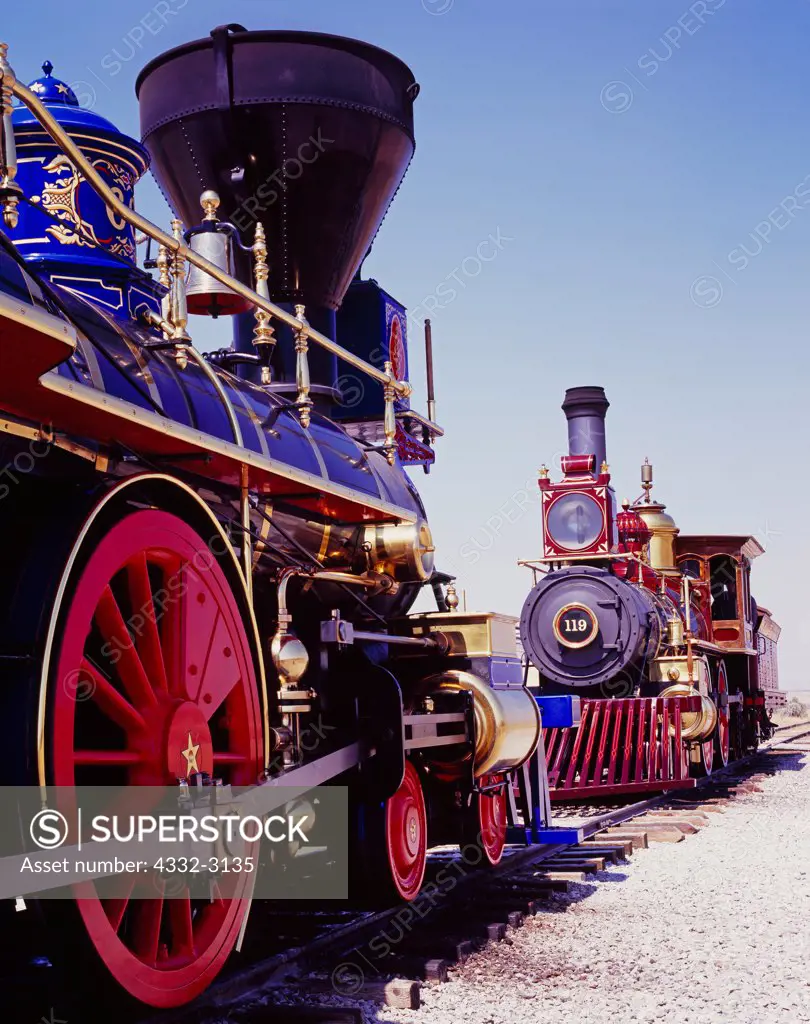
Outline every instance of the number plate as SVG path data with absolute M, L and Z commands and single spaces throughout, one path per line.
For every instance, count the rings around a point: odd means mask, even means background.
M 598 620 L 593 611 L 584 604 L 572 603 L 564 606 L 557 612 L 553 624 L 553 631 L 558 642 L 564 646 L 574 649 L 585 647 L 594 640 L 598 632 Z

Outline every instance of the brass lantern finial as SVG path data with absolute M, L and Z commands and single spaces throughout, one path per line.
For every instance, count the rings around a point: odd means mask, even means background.
M 220 205 L 221 200 L 217 192 L 209 189 L 204 191 L 200 196 L 200 204 L 204 212 L 204 216 L 203 220 L 209 222 L 214 221 L 218 221 L 217 211 Z
M 312 402 L 309 396 L 311 386 L 308 359 L 308 337 L 307 330 L 309 325 L 305 317 L 305 306 L 301 304 L 295 304 L 295 315 L 301 327 L 296 331 L 295 343 L 296 359 L 296 380 L 298 391 L 296 403 L 300 412 L 300 422 L 305 429 L 309 427 Z
M 185 286 L 185 259 L 178 249 L 183 241 L 183 222 L 178 219 L 172 219 L 171 224 L 173 235 L 178 244 L 178 248 L 171 257 L 169 270 L 171 277 L 169 299 L 169 321 L 173 327 L 172 339 L 175 343 L 177 366 L 184 370 L 188 362 L 186 347 L 192 340 L 187 331 L 188 315 Z
M 271 315 L 257 306 L 254 313 L 256 322 L 253 332 L 253 342 L 262 357 L 262 384 L 270 384 L 272 379 L 270 360 L 276 340 L 274 329 L 271 325 Z M 261 297 L 269 301 L 270 297 L 268 284 L 269 270 L 267 259 L 268 252 L 264 227 L 261 222 L 257 222 L 253 244 L 255 291 Z
M 161 301 L 161 316 L 163 321 L 168 323 L 170 319 L 170 296 L 169 296 L 171 281 L 169 270 L 170 262 L 169 251 L 166 245 L 160 244 L 158 250 L 158 254 L 156 260 L 156 265 L 159 276 L 159 283 L 167 290 Z M 164 329 L 164 338 L 170 338 L 168 330 Z

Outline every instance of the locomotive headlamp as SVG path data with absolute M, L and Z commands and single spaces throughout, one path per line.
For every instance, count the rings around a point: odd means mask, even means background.
M 604 515 L 602 507 L 593 497 L 581 492 L 565 493 L 552 502 L 547 514 L 547 528 L 549 536 L 558 547 L 571 551 L 580 551 L 593 545 L 599 538 L 604 528 Z
M 414 524 L 389 524 L 367 527 L 364 533 L 364 544 L 373 570 L 387 574 L 399 582 L 421 581 L 429 578 L 433 571 L 435 549 L 431 531 L 427 521 L 421 520 Z

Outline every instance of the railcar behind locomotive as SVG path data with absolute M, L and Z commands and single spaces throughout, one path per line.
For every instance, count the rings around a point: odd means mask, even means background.
M 143 143 L 128 137 L 80 102 L 49 64 L 28 88 L 19 83 L 0 45 L 4 130 L 0 144 L 0 201 L 6 230 L 0 240 L 0 442 L 5 464 L 0 523 L 14 543 L 0 550 L 3 749 L 7 782 L 30 786 L 216 784 L 348 785 L 351 797 L 357 875 L 376 902 L 415 898 L 422 883 L 428 841 L 474 842 L 486 862 L 497 863 L 505 844 L 511 776 L 537 749 L 541 725 L 537 702 L 524 685 L 511 620 L 492 614 L 460 615 L 449 580 L 436 572 L 428 517 L 405 465 L 431 466 L 439 425 L 409 407 L 406 311 L 374 282 L 360 281 L 357 272 L 414 153 L 413 108 L 419 89 L 409 68 L 393 55 L 360 41 L 301 32 L 250 32 L 231 24 L 154 59 L 138 78 Z M 81 965 L 75 976 L 106 979 L 139 1001 L 164 1008 L 190 1001 L 216 977 L 241 934 L 250 900 L 247 881 L 224 898 L 141 898 L 102 900 L 91 881 L 73 904 L 41 902 L 54 955 Z M 166 234 L 134 212 L 133 190 L 149 165 L 177 216 Z M 233 318 L 233 342 L 206 357 L 193 346 L 189 313 Z M 343 404 L 335 383 L 345 372 L 363 379 L 360 400 Z M 136 264 L 137 231 L 158 246 L 147 262 L 157 279 Z M 425 585 L 437 595 L 436 613 L 407 614 Z
M 582 694 L 582 721 L 576 733 L 549 733 L 546 749 L 552 795 L 558 799 L 630 791 L 689 787 L 699 777 L 754 748 L 770 730 L 759 672 L 772 673 L 775 645 L 770 615 L 750 595 L 751 564 L 764 550 L 754 536 L 683 536 L 664 505 L 652 498 L 652 465 L 642 465 L 642 497 L 618 510 L 606 457 L 605 418 L 609 404 L 601 387 L 569 388 L 562 406 L 568 421 L 569 453 L 561 459 L 562 479 L 553 483 L 545 466 L 541 471 L 543 557 L 530 564 L 537 579 L 521 610 L 521 641 L 545 692 Z M 767 632 L 768 644 L 760 639 L 762 629 Z

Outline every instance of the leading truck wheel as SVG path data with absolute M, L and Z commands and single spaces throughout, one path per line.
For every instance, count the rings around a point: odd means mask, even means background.
M 363 804 L 358 808 L 351 873 L 352 897 L 360 904 L 377 908 L 393 906 L 402 901 L 413 901 L 418 895 L 424 879 L 427 855 L 427 815 L 424 795 L 419 773 L 411 762 L 406 760 L 403 779 L 396 792 L 385 801 Z
M 180 518 L 160 510 L 141 510 L 126 516 L 111 528 L 82 559 L 61 600 L 45 728 L 49 751 L 49 781 L 55 785 L 170 785 L 198 770 L 237 786 L 255 784 L 261 765 L 260 712 L 253 656 L 235 596 L 224 573 L 200 536 Z M 79 934 L 88 940 L 92 956 L 130 997 L 162 1009 L 190 1002 L 212 982 L 233 949 L 248 905 L 251 877 L 232 875 L 205 900 L 193 899 L 187 889 L 180 898 L 163 899 L 155 877 L 127 899 L 101 900 L 92 882 L 75 887 Z M 158 892 L 157 898 L 136 898 L 145 892 Z
M 462 847 L 473 846 L 482 852 L 482 865 L 495 867 L 501 860 L 506 844 L 508 820 L 508 801 L 506 785 L 498 789 L 474 794 L 471 804 L 464 816 L 462 834 Z M 478 780 L 480 786 L 484 788 L 492 786 L 498 781 L 497 776 L 487 775 Z
M 389 885 L 401 899 L 411 901 L 419 894 L 424 877 L 426 864 L 427 842 L 426 808 L 421 782 L 417 771 L 410 761 L 406 761 L 403 781 L 394 795 L 386 801 L 385 816 L 386 863 L 384 864 L 385 878 L 384 884 Z

